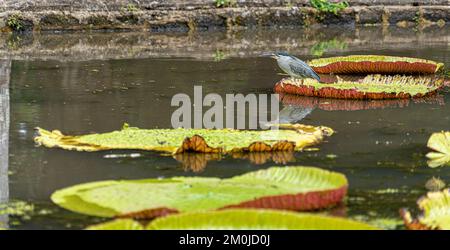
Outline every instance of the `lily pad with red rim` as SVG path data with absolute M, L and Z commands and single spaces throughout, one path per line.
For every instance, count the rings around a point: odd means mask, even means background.
M 227 179 L 200 177 L 177 177 L 162 179 L 129 180 L 117 181 L 102 181 L 77 185 L 56 191 L 51 197 L 52 201 L 63 208 L 79 213 L 104 217 L 129 217 L 141 219 L 150 218 L 173 213 L 224 209 L 244 207 L 249 208 L 265 208 L 287 210 L 305 211 L 326 208 L 338 204 L 346 195 L 348 184 L 346 177 L 338 173 L 311 167 L 273 167 L 268 169 L 251 172 Z
M 323 83 L 311 78 L 301 79 L 287 78 L 283 79 L 275 85 L 275 92 L 279 93 L 294 94 L 304 96 L 310 96 L 326 98 L 349 99 L 356 99 L 360 100 L 369 99 L 399 99 L 425 97 L 435 95 L 438 90 L 443 87 L 443 79 L 431 77 L 413 76 L 403 76 L 397 75 L 393 76 L 369 75 L 360 80 L 349 80 L 339 79 L 333 83 Z
M 349 56 L 343 56 L 315 59 L 308 62 L 308 63 L 318 74 L 328 74 L 332 73 L 337 74 L 433 74 L 442 69 L 444 64 L 429 60 L 417 58 L 392 56 L 376 55 L 351 55 Z

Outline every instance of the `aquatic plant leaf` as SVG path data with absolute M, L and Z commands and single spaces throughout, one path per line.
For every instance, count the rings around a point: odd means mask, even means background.
M 149 230 L 169 230 L 173 229 L 184 230 L 262 230 L 264 229 L 295 230 L 375 230 L 379 228 L 360 222 L 337 217 L 328 216 L 306 213 L 301 213 L 264 209 L 227 209 L 229 210 L 192 212 L 167 216 L 155 219 L 146 226 L 145 229 Z M 112 221 L 88 227 L 87 229 L 94 230 L 140 230 L 144 229 L 142 225 L 135 221 L 130 219 L 117 219 Z
M 149 150 L 167 152 L 174 154 L 186 152 L 217 153 L 251 152 L 287 151 L 292 150 L 299 151 L 306 147 L 318 144 L 323 140 L 324 136 L 329 136 L 334 132 L 331 128 L 319 126 L 317 127 L 299 124 L 286 124 L 280 126 L 280 130 L 265 130 L 261 131 L 253 130 L 211 129 L 142 129 L 130 127 L 125 127 L 121 130 L 107 133 L 75 136 L 63 135 L 59 130 L 49 131 L 39 128 L 37 130 L 39 135 L 35 138 L 35 142 L 50 148 L 57 147 L 69 150 L 86 151 L 94 151 L 116 149 L 128 149 Z
M 144 226 L 143 226 L 138 222 L 131 219 L 117 219 L 115 220 L 88 227 L 87 230 L 144 230 Z
M 203 210 L 211 210 L 240 207 L 268 208 L 290 210 L 311 210 L 325 208 L 339 203 L 346 194 L 348 184 L 344 175 L 312 167 L 273 167 L 268 169 L 256 171 L 227 179 L 200 177 L 176 177 L 165 179 L 128 180 L 120 181 L 105 181 L 82 184 L 56 191 L 51 197 L 52 201 L 62 207 L 77 212 L 96 216 L 146 219 L 173 213 Z
M 433 74 L 443 68 L 444 64 L 433 61 L 416 58 L 391 56 L 375 55 L 351 55 L 349 56 L 345 56 L 325 58 L 315 59 L 308 62 L 308 63 L 318 74 L 328 74 L 332 73 L 337 74 L 373 74 L 377 73 L 386 74 L 417 74 L 422 73 L 429 74 Z
M 191 230 L 233 230 L 278 229 L 317 230 L 372 230 L 377 228 L 363 223 L 346 219 L 336 217 L 332 217 L 307 213 L 297 213 L 293 212 L 272 210 L 240 209 L 232 209 L 230 210 L 202 212 L 187 213 L 167 216 L 156 219 L 147 226 L 148 229 L 160 229 L 168 230 L 172 229 Z
M 22 217 L 28 217 L 29 215 L 30 214 L 34 212 L 34 205 L 23 201 L 18 200 L 15 200 L 4 203 L 0 203 L 0 215 L 10 215 Z
M 427 154 L 426 157 L 429 158 L 428 166 L 432 168 L 450 164 L 450 132 L 439 132 L 437 133 L 433 133 L 430 137 L 428 141 L 427 146 L 434 151 Z
M 280 93 L 295 94 L 305 96 L 311 96 L 342 99 L 398 99 L 429 96 L 435 94 L 442 86 L 444 80 L 425 77 L 401 76 L 398 75 L 394 76 L 370 75 L 359 81 L 348 81 L 340 79 L 336 82 L 331 84 L 318 82 L 317 80 L 308 78 L 306 79 L 299 79 L 287 78 L 282 80 L 275 85 L 275 92 Z
M 413 219 L 410 212 L 404 208 L 401 212 L 405 224 L 408 229 L 435 229 L 450 230 L 450 189 L 446 189 L 439 192 L 428 192 L 426 196 L 420 198 L 417 203 L 419 208 L 423 213 L 417 218 Z

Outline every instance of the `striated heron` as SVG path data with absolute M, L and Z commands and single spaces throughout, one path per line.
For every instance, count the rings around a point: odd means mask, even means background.
M 307 64 L 303 61 L 285 52 L 276 52 L 274 53 L 267 53 L 262 56 L 269 56 L 277 60 L 278 65 L 283 71 L 289 75 L 294 78 L 313 78 L 320 82 L 320 78 L 316 72 Z

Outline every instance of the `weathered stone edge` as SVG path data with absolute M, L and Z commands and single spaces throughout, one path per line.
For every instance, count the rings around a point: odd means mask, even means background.
M 450 22 L 450 6 L 358 6 L 347 8 L 337 14 L 320 12 L 313 8 L 307 7 L 277 7 L 225 8 L 182 10 L 143 10 L 97 11 L 7 11 L 0 14 L 0 31 L 46 31 L 51 30 L 55 31 L 74 30 L 125 29 L 159 31 L 182 31 L 216 29 L 233 29 L 245 27 L 268 27 L 287 26 L 306 27 L 314 25 L 393 25 L 402 26 L 436 25 L 443 26 Z

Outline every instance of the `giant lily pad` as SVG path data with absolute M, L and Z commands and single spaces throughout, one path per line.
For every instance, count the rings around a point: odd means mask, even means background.
M 47 147 L 58 147 L 63 149 L 83 151 L 94 151 L 116 149 L 130 149 L 149 150 L 167 152 L 174 154 L 185 152 L 220 153 L 248 152 L 291 151 L 299 151 L 306 147 L 320 143 L 324 137 L 330 135 L 334 132 L 331 128 L 319 126 L 319 127 L 297 124 L 292 125 L 291 124 L 281 125 L 279 130 L 265 130 L 261 131 L 251 130 L 215 129 L 141 129 L 130 127 L 124 127 L 122 130 L 99 134 L 93 134 L 74 136 L 63 135 L 60 131 L 56 130 L 50 132 L 41 128 L 37 128 L 39 135 L 35 139 L 36 142 Z
M 419 208 L 423 213 L 417 218 L 412 218 L 411 213 L 405 209 L 401 211 L 402 216 L 404 220 L 406 226 L 410 229 L 435 229 L 450 230 L 450 192 L 449 188 L 439 192 L 430 192 L 425 196 L 419 199 L 417 203 Z
M 429 96 L 436 93 L 438 89 L 443 86 L 443 80 L 426 77 L 400 76 L 399 75 L 393 76 L 369 75 L 359 81 L 349 81 L 340 79 L 336 82 L 331 84 L 318 82 L 317 80 L 308 78 L 304 79 L 299 79 L 287 78 L 282 80 L 275 85 L 275 92 L 319 97 L 345 99 L 397 99 Z
M 145 227 L 130 219 L 121 219 L 89 227 L 88 229 L 96 230 L 133 229 L 168 230 L 172 229 L 191 230 L 266 230 L 274 229 L 283 230 L 373 230 L 378 228 L 359 222 L 341 218 L 305 213 L 298 213 L 285 211 L 269 210 L 241 209 L 231 209 L 222 211 L 196 212 L 172 215 L 156 219 L 150 223 Z
M 202 210 L 211 210 L 240 207 L 267 208 L 291 210 L 309 210 L 325 208 L 339 203 L 346 194 L 348 184 L 344 175 L 337 173 L 310 167 L 274 167 L 264 170 L 256 171 L 226 179 L 199 177 L 177 177 L 166 179 L 156 179 L 96 182 L 78 185 L 60 190 L 54 193 L 51 198 L 57 204 L 67 209 L 84 214 L 106 217 L 117 217 L 150 218 L 171 213 L 186 212 Z
M 430 137 L 428 141 L 427 146 L 435 152 L 431 152 L 426 155 L 429 159 L 428 164 L 431 167 L 437 167 L 448 164 L 450 163 L 450 132 L 441 132 L 437 133 L 433 133 Z
M 416 58 L 391 56 L 373 55 L 352 55 L 350 56 L 323 58 L 311 60 L 308 64 L 318 73 L 325 74 L 335 73 L 336 74 L 372 74 L 376 73 L 389 74 L 419 74 L 417 73 L 433 74 L 440 70 L 444 66 L 443 64 L 428 60 Z

